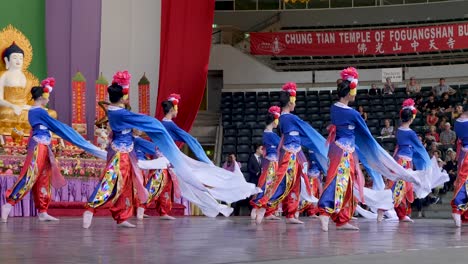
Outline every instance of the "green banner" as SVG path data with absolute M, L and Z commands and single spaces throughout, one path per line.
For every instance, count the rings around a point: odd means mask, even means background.
M 0 30 L 10 24 L 22 32 L 29 40 L 33 49 L 33 58 L 29 70 L 32 73 L 40 80 L 45 78 L 47 73 L 45 37 L 45 0 L 2 0 L 0 3 L 1 16 L 0 14 Z

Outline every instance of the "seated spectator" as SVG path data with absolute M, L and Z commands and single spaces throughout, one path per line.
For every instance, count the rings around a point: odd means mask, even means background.
M 448 93 L 451 95 L 455 94 L 456 92 L 456 91 L 445 83 L 445 78 L 440 78 L 439 83 L 439 84 L 433 87 L 432 90 L 433 94 L 439 98 L 441 97 L 443 93 Z
M 382 94 L 386 95 L 393 94 L 393 93 L 395 89 L 395 85 L 391 82 L 391 78 L 387 78 L 383 88 L 382 90 Z
M 425 138 L 423 138 L 423 135 L 419 134 L 418 133 L 418 138 L 421 142 L 425 149 L 427 149 L 427 142 Z
M 340 77 L 340 79 L 337 79 L 336 82 L 337 85 L 341 83 L 343 81 Z
M 440 159 L 441 155 L 441 151 L 437 149 L 435 150 L 433 150 L 430 152 L 430 156 L 431 158 L 435 157 L 436 159 Z
M 438 103 L 435 99 L 434 95 L 432 94 L 431 94 L 426 102 L 423 107 L 423 110 L 426 112 L 431 112 L 432 109 L 437 109 L 438 107 Z
M 452 110 L 451 119 L 452 121 L 457 119 L 462 113 L 463 115 L 463 106 L 461 104 L 457 104 L 455 108 Z
M 369 95 L 372 96 L 380 95 L 381 91 L 380 90 L 375 83 L 372 83 L 371 85 L 371 89 L 369 91 Z
M 384 128 L 382 128 L 381 132 L 381 136 L 384 137 L 388 137 L 393 135 L 394 131 L 394 127 L 392 126 L 391 126 L 389 118 L 384 121 Z
M 429 141 L 433 143 L 435 142 L 439 142 L 439 135 L 436 131 L 436 127 L 431 125 L 430 130 L 427 134 L 426 132 L 425 138 Z
M 439 119 L 438 131 L 441 132 L 445 130 L 445 125 L 448 121 L 446 116 L 443 116 L 440 118 Z
M 365 112 L 363 106 L 359 106 L 358 109 L 359 112 L 362 118 L 366 121 L 367 121 L 368 117 L 367 112 Z
M 441 99 L 438 104 L 440 112 L 445 114 L 446 113 L 451 113 L 453 109 L 452 108 L 452 104 L 448 93 L 443 93 Z
M 443 150 L 447 150 L 449 148 L 453 148 L 455 147 L 456 139 L 456 133 L 452 130 L 451 129 L 451 124 L 447 122 L 446 122 L 444 128 L 445 126 L 445 130 L 440 133 L 440 139 L 441 147 Z
M 437 115 L 436 116 L 437 111 L 436 109 L 432 109 L 430 114 L 426 117 L 426 122 L 427 126 L 436 126 L 438 122 L 439 119 Z
M 415 101 L 415 108 L 419 111 L 417 112 L 422 113 L 424 112 L 423 109 L 424 105 L 423 104 L 423 97 L 419 94 L 417 95 L 416 96 L 416 97 L 414 101 Z
M 236 155 L 233 153 L 229 153 L 226 158 L 226 160 L 223 165 L 222 168 L 232 172 L 234 172 L 236 168 L 235 169 L 236 163 L 239 167 L 239 171 L 241 166 L 241 164 L 240 163 L 236 161 Z
M 421 90 L 421 86 L 417 83 L 415 77 L 411 77 L 409 82 L 406 86 L 406 91 L 407 95 L 414 95 L 419 94 Z
M 453 191 L 454 185 L 454 181 L 456 180 L 457 174 L 457 163 L 456 152 L 451 148 L 449 148 L 446 153 L 446 163 L 444 167 L 444 168 L 447 172 L 449 176 L 450 180 L 449 182 L 445 183 L 445 191 Z

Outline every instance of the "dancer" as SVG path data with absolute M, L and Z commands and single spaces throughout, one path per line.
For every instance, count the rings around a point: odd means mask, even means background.
M 294 218 L 298 209 L 301 190 L 301 179 L 307 172 L 299 173 L 307 168 L 307 160 L 302 152 L 302 146 L 314 151 L 316 155 L 318 163 L 317 163 L 321 170 L 325 170 L 327 165 L 327 156 L 325 147 L 325 139 L 308 124 L 291 113 L 295 109 L 296 83 L 286 83 L 283 87 L 280 96 L 280 105 L 282 113 L 279 119 L 280 127 L 283 137 L 279 149 L 280 153 L 278 161 L 277 177 L 281 178 L 281 183 L 276 191 L 280 194 L 277 202 L 282 202 L 282 207 L 285 214 L 287 223 L 294 224 L 303 224 L 303 222 Z
M 89 210 L 84 214 L 83 227 L 88 228 L 91 224 L 94 209 L 104 204 L 112 199 L 113 205 L 111 210 L 114 217 L 121 226 L 135 227 L 126 221 L 133 213 L 131 190 L 136 187 L 140 201 L 147 201 L 149 192 L 144 188 L 141 173 L 135 166 L 136 160 L 135 153 L 133 149 L 134 141 L 131 132 L 134 128 L 146 133 L 153 142 L 157 142 L 158 148 L 170 162 L 177 175 L 181 195 L 188 200 L 199 206 L 205 215 L 214 217 L 221 213 L 228 217 L 232 212 L 232 208 L 219 203 L 216 199 L 228 202 L 238 201 L 258 192 L 254 185 L 246 183 L 244 179 L 221 168 L 194 160 L 182 154 L 162 124 L 156 119 L 143 115 L 133 113 L 121 107 L 124 97 L 128 92 L 128 88 L 130 75 L 126 72 L 118 72 L 114 77 L 114 82 L 108 89 L 109 97 L 111 104 L 108 109 L 109 122 L 113 135 L 106 173 L 102 177 L 101 183 L 89 199 L 87 206 Z
M 161 105 L 165 116 L 164 117 L 161 122 L 168 132 L 174 141 L 187 144 L 190 149 L 199 160 L 208 164 L 212 164 L 212 162 L 207 156 L 203 148 L 199 142 L 195 138 L 185 131 L 179 127 L 178 128 L 177 124 L 172 120 L 178 116 L 178 108 L 181 96 L 177 94 L 170 94 L 167 100 L 162 102 Z
M 263 135 L 263 144 L 265 153 L 262 166 L 262 173 L 259 179 L 258 187 L 262 188 L 262 192 L 253 197 L 250 203 L 253 208 L 251 214 L 251 218 L 259 225 L 262 221 L 264 216 L 270 220 L 280 220 L 274 214 L 277 209 L 280 202 L 279 200 L 281 193 L 277 194 L 276 191 L 282 179 L 277 176 L 278 160 L 278 146 L 280 142 L 280 137 L 272 130 L 278 127 L 280 112 L 280 108 L 277 106 L 273 106 L 269 108 L 266 120 L 267 125 L 266 126 Z
M 417 135 L 410 127 L 416 115 L 417 110 L 414 106 L 414 101 L 411 99 L 406 99 L 403 104 L 400 114 L 401 124 L 396 133 L 397 146 L 395 150 L 395 158 L 402 167 L 407 170 L 413 170 L 413 162 L 417 168 L 420 163 L 430 162 L 430 159 L 424 147 L 420 141 Z M 389 180 L 388 185 L 392 191 L 392 195 L 394 203 L 394 208 L 400 221 L 405 222 L 415 222 L 410 218 L 411 212 L 411 204 L 414 200 L 413 187 L 412 183 L 401 180 L 393 181 Z M 380 222 L 383 220 L 384 210 L 379 209 L 378 214 L 377 221 Z
M 169 161 L 163 156 L 154 143 L 143 139 L 139 137 L 135 137 L 135 147 L 137 154 L 141 153 L 138 159 L 138 166 L 143 169 L 146 168 L 150 170 L 146 177 L 145 186 L 149 194 L 148 200 L 139 203 L 139 207 L 137 209 L 137 219 L 141 220 L 145 217 L 149 217 L 144 214 L 145 209 L 154 201 L 161 220 L 175 220 L 174 216 L 169 216 L 172 209 L 172 194 L 173 178 L 175 181 L 175 174 L 169 167 Z M 150 155 L 157 160 L 147 160 L 145 155 Z
M 411 172 L 404 169 L 377 143 L 369 131 L 365 122 L 357 111 L 349 107 L 348 103 L 354 101 L 358 80 L 358 74 L 355 68 L 350 67 L 341 72 L 342 82 L 337 85 L 338 89 L 339 102 L 331 106 L 331 118 L 332 124 L 329 128 L 330 133 L 327 141 L 330 145 L 328 152 L 330 163 L 327 174 L 326 183 L 318 204 L 320 213 L 321 226 L 323 231 L 328 231 L 328 224 L 330 216 L 339 229 L 358 230 L 358 227 L 348 224 L 355 211 L 355 196 L 357 200 L 372 207 L 378 205 L 378 208 L 388 207 L 389 210 L 392 206 L 391 195 L 387 197 L 388 191 L 376 192 L 363 187 L 364 181 L 358 160 L 361 161 L 373 179 L 373 189 L 378 190 L 384 190 L 382 175 L 392 180 L 401 179 L 414 183 L 416 193 L 420 195 L 427 195 L 430 191 L 429 183 L 423 185 L 422 176 L 428 171 Z M 424 169 L 431 171 L 432 167 L 428 164 Z
M 100 158 L 105 159 L 106 153 L 95 146 L 88 142 L 72 128 L 50 117 L 45 108 L 49 101 L 49 96 L 52 91 L 55 84 L 55 78 L 47 78 L 41 82 L 41 86 L 32 87 L 31 93 L 34 104 L 30 109 L 28 113 L 28 119 L 32 129 L 31 135 L 28 142 L 28 153 L 23 167 L 17 181 L 11 189 L 7 191 L 6 195 L 7 203 L 2 206 L 1 218 L 2 222 L 6 222 L 9 214 L 13 206 L 23 199 L 28 192 L 33 190 L 34 202 L 39 214 L 39 221 L 57 221 L 58 219 L 49 215 L 47 212 L 51 199 L 51 185 L 57 189 L 67 184 L 59 169 L 51 147 L 51 132 L 90 153 Z
M 454 197 L 451 202 L 452 210 L 452 216 L 455 222 L 456 227 L 461 227 L 462 221 L 464 222 L 468 221 L 467 208 L 468 210 L 468 197 L 467 193 L 468 177 L 468 104 L 465 103 L 463 106 L 463 113 L 456 121 L 454 125 L 454 129 L 456 133 L 459 140 L 458 141 L 457 153 L 458 155 L 458 174 L 457 178 L 455 182 L 455 188 Z
M 301 197 L 303 196 L 302 194 L 305 190 L 305 192 L 310 191 L 310 193 L 306 193 L 307 196 L 311 196 L 318 200 L 319 197 L 322 190 L 321 176 L 322 172 L 320 170 L 318 164 L 317 166 L 317 161 L 313 151 L 309 149 L 308 154 L 309 160 L 308 158 L 309 164 L 307 173 L 308 183 L 308 188 L 304 188 L 301 191 Z M 316 218 L 319 212 L 319 208 L 318 208 L 316 203 L 310 202 L 305 199 L 301 199 L 298 211 L 296 214 L 298 217 L 300 213 L 305 212 L 309 217 Z

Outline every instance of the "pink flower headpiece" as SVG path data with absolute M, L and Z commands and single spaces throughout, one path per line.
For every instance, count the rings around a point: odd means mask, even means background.
M 350 94 L 352 95 L 356 95 L 356 87 L 357 89 L 359 75 L 355 67 L 348 67 L 340 72 L 341 79 L 346 80 L 350 82 Z
M 178 105 L 179 102 L 181 98 L 182 97 L 178 94 L 170 94 L 168 98 L 167 99 L 167 100 L 172 102 L 174 106 L 175 105 Z
M 268 111 L 269 113 L 274 115 L 275 119 L 279 119 L 281 110 L 280 107 L 276 106 L 271 106 Z
M 414 119 L 417 113 L 417 109 L 415 107 L 415 103 L 413 99 L 409 98 L 405 100 L 404 100 L 402 104 L 402 110 L 400 112 L 400 117 L 402 112 L 405 109 L 409 109 L 411 110 L 413 114 L 413 117 Z
M 285 91 L 287 91 L 290 95 L 291 96 L 295 97 L 296 95 L 297 86 L 296 83 L 293 82 L 289 82 L 287 83 L 282 86 L 282 90 Z
M 131 75 L 127 70 L 123 71 L 119 71 L 114 74 L 112 83 L 115 83 L 121 86 L 122 86 L 124 95 L 128 95 L 129 92 Z
M 41 82 L 41 86 L 43 87 L 44 92 L 43 97 L 48 98 L 49 98 L 50 93 L 53 91 L 53 87 L 55 86 L 55 79 L 52 77 L 48 77 Z
M 175 110 L 177 111 L 178 109 L 178 105 L 181 98 L 182 97 L 178 94 L 170 94 L 168 98 L 167 97 L 167 101 L 170 101 L 173 105 Z

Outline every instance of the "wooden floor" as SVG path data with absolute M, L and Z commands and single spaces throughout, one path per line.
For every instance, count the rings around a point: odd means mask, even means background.
M 81 218 L 64 218 L 58 223 L 39 223 L 36 218 L 10 218 L 8 223 L 0 225 L 0 263 L 181 263 L 288 263 L 432 263 L 468 263 L 468 226 L 461 229 L 454 228 L 451 220 L 416 220 L 415 224 L 392 222 L 377 223 L 360 219 L 355 222 L 362 229 L 358 232 L 338 231 L 332 226 L 327 234 L 320 230 L 318 219 L 303 218 L 305 225 L 287 225 L 283 222 L 267 222 L 262 225 L 255 225 L 246 217 L 221 218 L 189 217 L 179 218 L 174 222 L 163 221 L 155 217 L 138 222 L 135 229 L 118 228 L 110 217 L 96 217 L 90 230 L 81 229 Z

